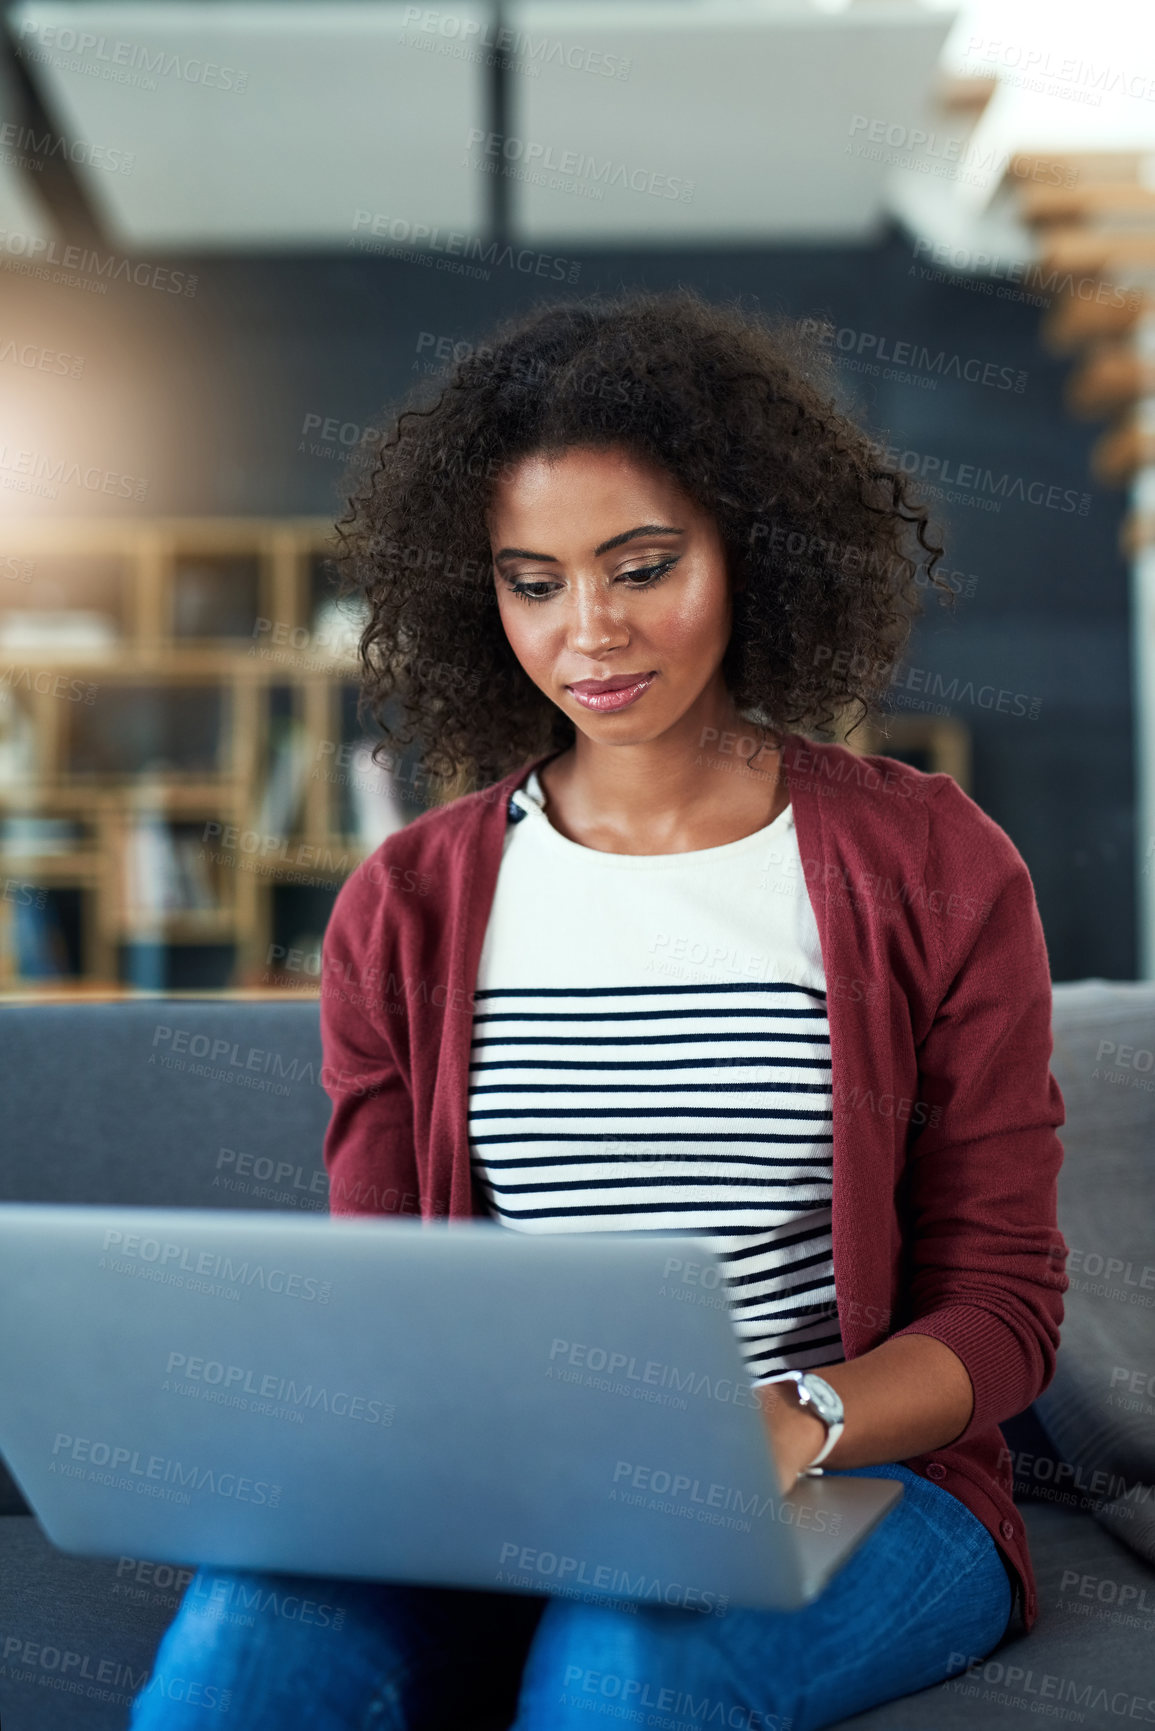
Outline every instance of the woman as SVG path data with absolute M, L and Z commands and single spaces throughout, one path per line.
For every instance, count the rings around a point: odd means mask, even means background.
M 1063 1102 L 1050 1071 L 1050 970 L 1028 870 L 1010 840 L 949 778 L 805 737 L 884 693 L 918 610 L 919 578 L 944 593 L 924 512 L 833 401 L 828 373 L 800 336 L 683 293 L 544 306 L 462 362 L 440 398 L 403 413 L 358 484 L 345 530 L 354 586 L 370 606 L 362 647 L 365 704 L 380 721 L 399 695 L 431 774 L 475 784 L 394 834 L 342 887 L 325 937 L 322 1006 L 332 1212 L 495 1217 L 511 1231 L 684 1230 L 710 1241 L 784 1490 L 815 1469 L 899 1478 L 905 1496 L 809 1607 L 789 1614 L 732 1607 L 724 1619 L 643 1603 L 632 1610 L 555 1597 L 332 1582 L 346 1617 L 339 1639 L 264 1617 L 244 1635 L 181 1610 L 157 1662 L 229 1688 L 246 1724 L 278 1723 L 306 1697 L 312 1726 L 511 1724 L 521 1731 L 578 1726 L 597 1708 L 638 1723 L 818 1728 L 959 1673 L 1037 1611 L 1034 1582 L 998 1425 L 1026 1407 L 1052 1377 L 1065 1285 L 1055 1207 Z

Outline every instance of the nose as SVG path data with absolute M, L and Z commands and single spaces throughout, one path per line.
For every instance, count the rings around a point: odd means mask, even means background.
M 596 657 L 614 648 L 627 646 L 630 640 L 630 634 L 617 597 L 592 585 L 589 589 L 579 588 L 576 592 L 569 623 L 569 647 L 576 653 Z

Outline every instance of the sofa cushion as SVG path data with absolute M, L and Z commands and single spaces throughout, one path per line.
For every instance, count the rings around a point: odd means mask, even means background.
M 1155 1626 L 1155 1574 L 1086 1516 L 1035 1504 L 1024 1512 L 1039 1582 L 1039 1619 L 1030 1635 L 1014 1634 L 970 1674 L 840 1722 L 856 1731 L 986 1731 L 991 1727 L 1022 1728 L 1025 1714 L 1063 1708 L 1056 1716 L 1091 1728 L 1150 1722 L 1148 1707 L 1132 1716 L 1129 1706 L 1152 1695 L 1150 1645 Z M 120 1560 L 72 1557 L 55 1549 L 32 1517 L 0 1519 L 0 1720 L 4 1731 L 120 1731 L 127 1722 L 126 1700 L 141 1686 L 179 1601 L 179 1590 L 138 1579 L 139 1571 Z M 479 1722 L 459 1731 L 490 1731 L 491 1721 Z M 62 1687 L 66 1654 L 68 1687 Z
M 327 1210 L 329 1189 L 321 1152 L 331 1104 L 320 1084 L 321 1051 L 318 1002 L 141 999 L 112 1003 L 0 1004 L 0 1094 L 6 1131 L 0 1142 L 0 1201 L 278 1210 Z M 28 1506 L 0 1460 L 0 1515 L 28 1512 Z
M 121 1731 L 128 1722 L 129 1704 L 148 1676 L 159 1641 L 174 1613 L 180 1594 L 134 1587 L 130 1573 L 118 1573 L 118 1560 L 75 1557 L 55 1549 L 32 1516 L 10 1516 L 0 1519 L 0 1723 L 5 1731 Z
M 7 1131 L 0 1144 L 0 1200 L 116 1205 L 326 1210 L 328 1192 L 321 1151 L 331 1105 L 319 1081 L 322 1060 L 318 1001 L 284 1002 L 144 999 L 110 1003 L 0 1004 L 0 1091 Z
M 1059 1180 L 1059 1221 L 1069 1247 L 1069 1285 L 1055 1378 L 1033 1407 L 1062 1458 L 1074 1469 L 1073 1488 L 1095 1498 L 1097 1518 L 1119 1539 L 1155 1562 L 1155 1263 L 1150 1224 L 1155 1212 L 1155 982 L 1119 983 L 1095 979 L 1054 988 L 1054 1070 L 1067 1106 L 1067 1125 L 1059 1131 L 1066 1152 Z

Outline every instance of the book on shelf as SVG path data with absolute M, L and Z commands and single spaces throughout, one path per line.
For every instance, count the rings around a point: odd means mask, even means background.
M 0 647 L 6 650 L 39 651 L 112 651 L 120 645 L 120 630 L 113 616 L 96 611 L 77 609 L 43 610 L 13 609 L 0 614 Z
M 0 786 L 20 787 L 33 781 L 36 773 L 37 757 L 34 723 L 32 717 L 18 700 L 10 684 L 0 683 Z
M 306 787 L 308 782 L 313 749 L 308 730 L 301 721 L 293 717 L 275 717 L 270 728 L 270 765 L 259 814 L 259 830 L 265 836 L 286 838 L 294 833 L 299 825 Z
M 73 977 L 67 941 L 56 903 L 51 895 L 0 901 L 0 981 L 17 982 L 30 980 Z
M 125 856 L 126 871 L 125 902 L 130 915 L 160 915 L 203 911 L 217 908 L 218 903 L 199 836 L 191 833 L 175 834 L 171 825 L 158 813 L 139 813 L 128 835 Z
M 0 854 L 11 860 L 23 857 L 58 855 L 67 855 L 77 850 L 83 843 L 83 827 L 77 820 L 37 815 L 16 814 L 0 817 Z
M 129 915 L 164 914 L 177 905 L 178 881 L 175 852 L 169 826 L 159 814 L 140 813 L 132 824 L 127 837 L 125 855 L 126 878 L 125 889 L 125 904 Z
M 374 851 L 387 837 L 405 827 L 408 820 L 391 770 L 372 760 L 373 740 L 365 738 L 358 742 L 351 754 L 353 768 L 350 774 L 349 791 L 356 833 L 361 848 L 367 853 Z
M 326 596 L 319 600 L 314 609 L 311 635 L 313 648 L 336 658 L 356 658 L 360 639 L 369 621 L 370 609 L 364 598 L 359 596 L 334 597 Z
M 215 909 L 219 906 L 200 837 L 189 832 L 176 837 L 176 856 L 182 894 L 182 906 L 189 911 L 205 911 Z

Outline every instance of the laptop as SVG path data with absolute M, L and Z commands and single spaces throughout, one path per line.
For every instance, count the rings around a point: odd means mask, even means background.
M 525 1235 L 485 1220 L 442 1222 L 238 1211 L 0 1204 L 0 1453 L 53 1545 L 70 1554 L 563 1596 L 623 1607 L 649 1601 L 720 1616 L 733 1607 L 794 1609 L 810 1601 L 902 1494 L 900 1481 L 825 1473 L 780 1496 L 766 1429 L 728 1310 L 720 1264 L 702 1239 L 670 1232 Z

